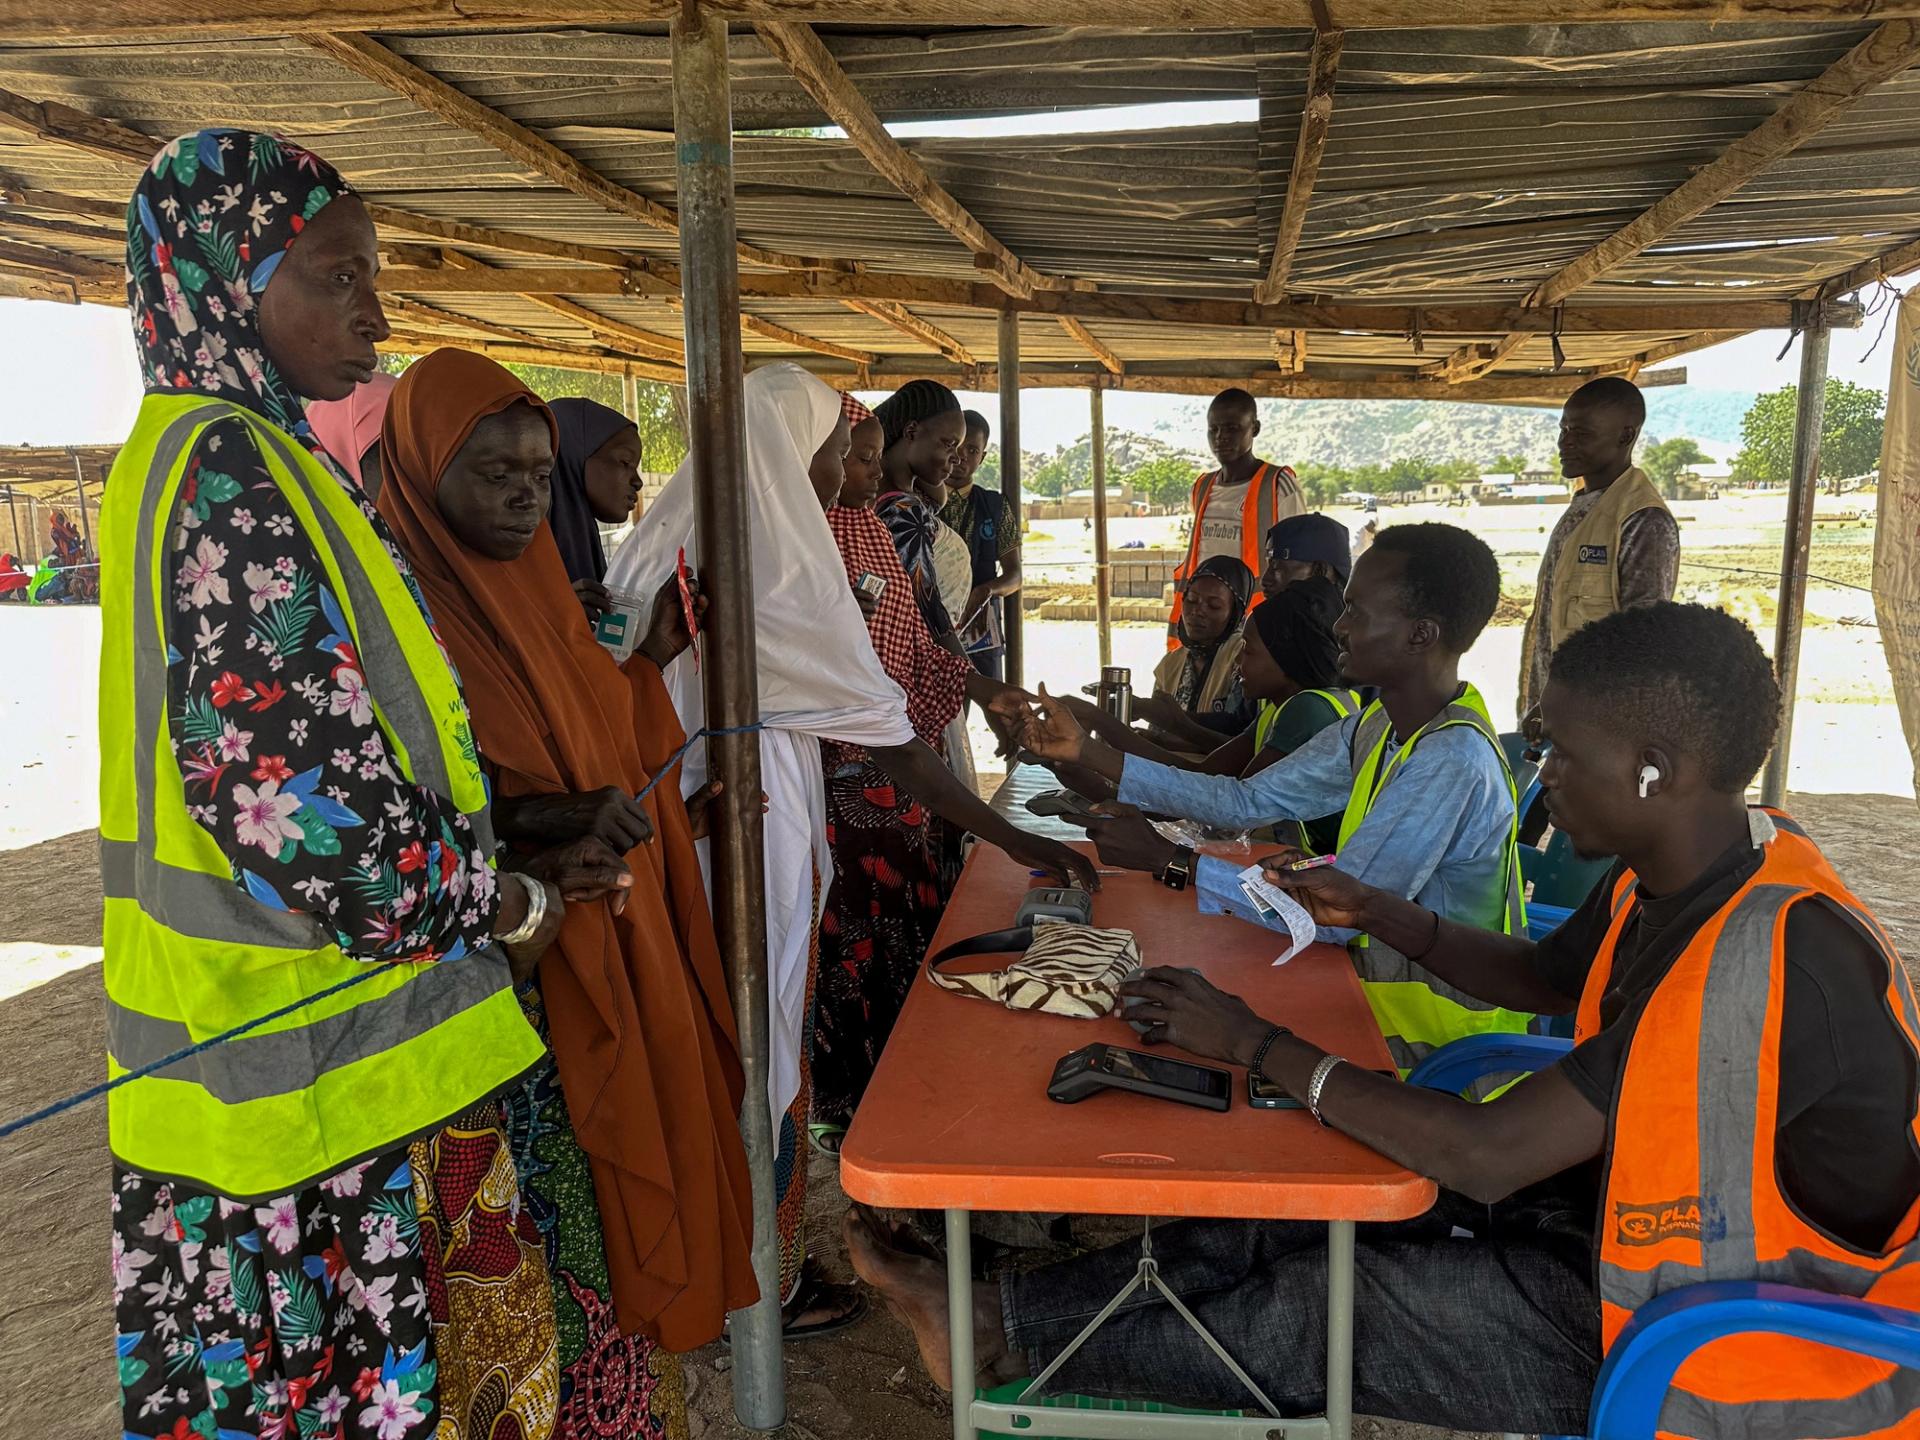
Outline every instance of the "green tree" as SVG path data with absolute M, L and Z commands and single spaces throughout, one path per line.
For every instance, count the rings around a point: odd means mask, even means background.
M 1488 462 L 1483 473 L 1492 474 L 1522 475 L 1530 468 L 1530 463 L 1525 455 L 1513 452 L 1496 456 Z
M 1829 377 L 1823 407 L 1819 477 L 1835 479 L 1866 473 L 1878 463 L 1883 433 L 1885 396 L 1882 392 Z M 1797 406 L 1797 386 L 1789 386 L 1758 396 L 1742 421 L 1742 448 L 1734 463 L 1734 472 L 1740 479 L 1772 483 L 1787 483 L 1791 475 L 1794 424 Z
M 659 382 L 640 380 L 635 383 L 638 413 L 636 421 L 642 444 L 642 469 L 655 472 L 670 472 L 678 468 L 687 455 L 687 440 L 674 387 Z M 590 398 L 617 410 L 623 410 L 621 379 L 618 375 L 545 366 L 508 363 L 504 366 L 544 400 L 572 397 Z M 381 369 L 396 376 L 402 374 L 417 356 L 383 355 Z
M 1168 506 L 1178 505 L 1187 499 L 1194 481 L 1195 471 L 1191 462 L 1177 455 L 1163 454 L 1145 461 L 1131 469 L 1124 477 L 1125 482 L 1144 494 L 1154 504 Z
M 1691 466 L 1711 459 L 1692 438 L 1682 436 L 1660 441 L 1647 446 L 1641 455 L 1641 466 L 1660 491 L 1670 497 L 1674 495 L 1679 476 Z

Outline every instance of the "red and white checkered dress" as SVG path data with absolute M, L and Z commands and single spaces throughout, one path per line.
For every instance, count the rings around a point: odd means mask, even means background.
M 917 734 L 938 750 L 943 732 L 964 705 L 966 678 L 972 671 L 969 662 L 938 644 L 928 629 L 913 596 L 911 581 L 903 568 L 886 525 L 869 510 L 834 505 L 826 513 L 851 584 L 869 572 L 887 582 L 874 615 L 868 622 L 869 635 L 885 672 L 905 691 L 907 715 Z

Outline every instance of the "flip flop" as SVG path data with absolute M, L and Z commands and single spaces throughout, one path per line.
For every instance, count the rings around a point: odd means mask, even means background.
M 837 1160 L 840 1156 L 848 1126 L 835 1123 L 810 1123 L 807 1128 L 810 1140 L 816 1150 Z
M 826 1308 L 835 1292 L 850 1294 L 853 1302 L 839 1313 L 806 1326 L 783 1320 L 782 1339 L 789 1342 L 816 1339 L 847 1329 L 865 1318 L 870 1307 L 863 1289 L 856 1284 L 840 1284 L 824 1280 L 808 1266 L 803 1271 L 796 1294 L 783 1307 L 783 1314 L 803 1315 L 811 1308 Z M 731 1346 L 730 1331 L 724 1327 L 720 1339 L 722 1345 Z

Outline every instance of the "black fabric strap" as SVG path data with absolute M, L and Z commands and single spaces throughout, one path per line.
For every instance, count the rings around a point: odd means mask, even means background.
M 1025 953 L 1034 938 L 1035 927 L 1027 926 L 985 933 L 953 942 L 928 958 L 927 965 L 930 970 L 935 970 L 948 960 L 976 955 L 1007 953 L 1012 954 Z

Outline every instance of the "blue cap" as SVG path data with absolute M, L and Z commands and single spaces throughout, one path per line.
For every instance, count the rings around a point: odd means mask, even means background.
M 1352 565 L 1350 540 L 1346 525 L 1319 512 L 1287 518 L 1269 528 L 1266 539 L 1268 554 L 1271 559 L 1327 564 L 1343 585 L 1350 576 Z

